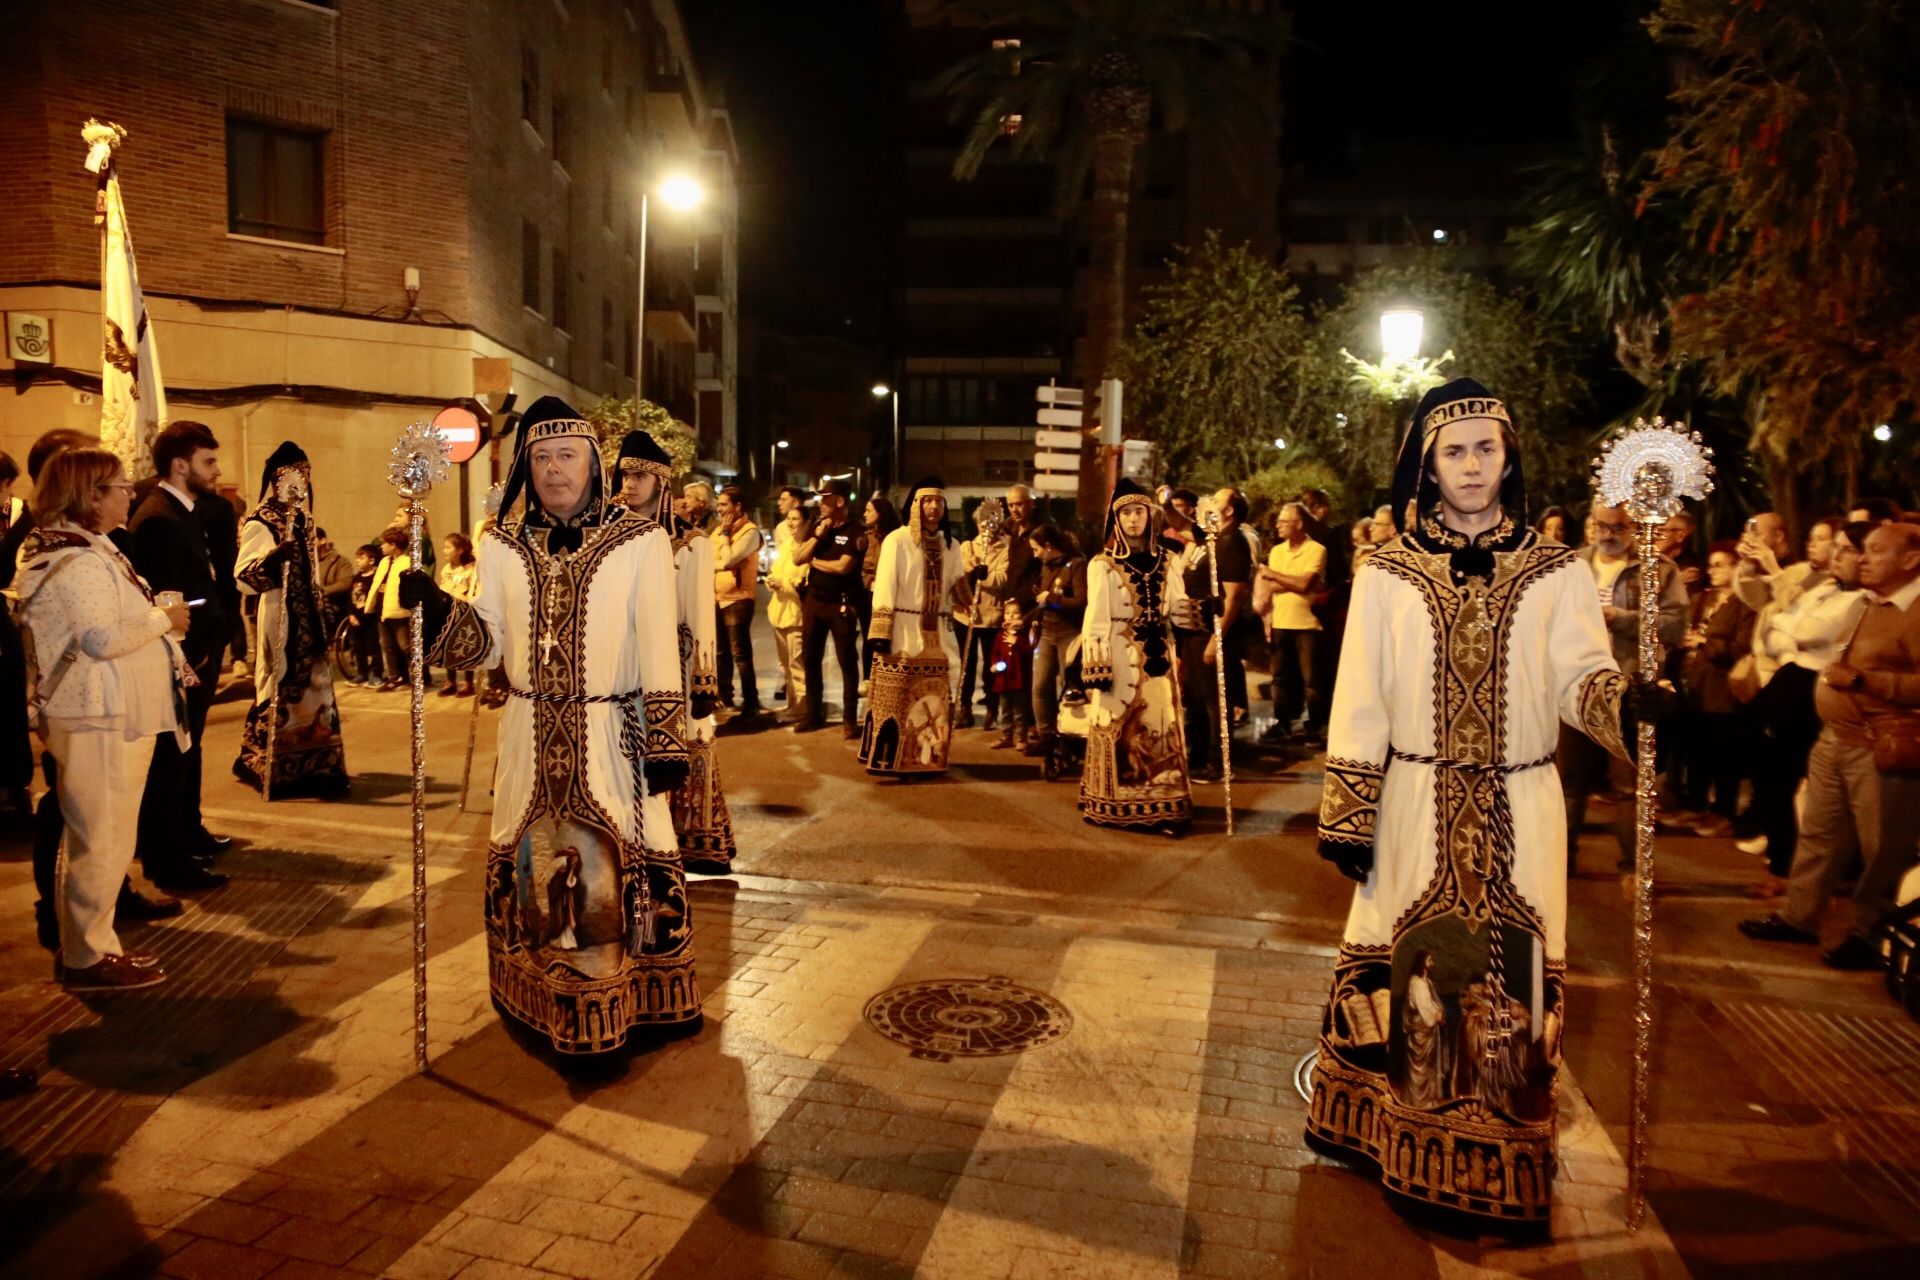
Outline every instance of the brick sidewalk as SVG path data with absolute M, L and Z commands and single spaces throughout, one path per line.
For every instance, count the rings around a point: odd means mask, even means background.
M 231 990 L 206 996 L 237 1016 L 188 1024 L 147 1013 L 139 1034 L 152 1046 L 199 1044 L 196 1060 L 164 1066 L 154 1050 L 144 1086 L 74 1074 L 60 1053 L 42 1094 L 42 1132 L 90 1106 L 104 1119 L 64 1127 L 66 1169 L 28 1202 L 66 1216 L 15 1262 L 20 1275 L 162 1274 L 192 1278 L 372 1274 L 417 1277 L 1099 1276 L 1453 1276 L 1484 1267 L 1515 1275 L 1684 1274 L 1657 1222 L 1633 1238 L 1622 1231 L 1620 1158 L 1571 1078 L 1562 1077 L 1562 1164 L 1552 1245 L 1523 1248 L 1431 1237 L 1386 1209 L 1374 1182 L 1304 1150 L 1293 1069 L 1312 1043 L 1328 976 L 1327 949 L 1286 945 L 1252 922 L 1145 913 L 1115 919 L 1040 913 L 1017 898 L 741 879 L 696 885 L 696 940 L 709 997 L 704 1030 L 590 1077 L 561 1070 L 515 1041 L 488 1005 L 474 860 L 449 841 L 434 855 L 431 1075 L 412 1074 L 404 882 L 373 867 L 341 886 L 235 884 L 203 900 L 201 947 L 223 947 Z M 985 1058 L 915 1056 L 862 1019 L 869 999 L 902 983 L 991 976 L 1047 994 L 1071 1015 L 1067 1034 L 1020 1054 Z M 138 1010 L 94 1012 L 43 984 L 44 1012 L 105 1043 L 125 1037 Z M 10 1045 L 44 1036 L 9 1019 Z

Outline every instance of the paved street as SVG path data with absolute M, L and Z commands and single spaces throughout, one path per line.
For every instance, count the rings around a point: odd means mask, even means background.
M 430 1075 L 412 1073 L 406 700 L 352 689 L 343 698 L 353 799 L 265 806 L 226 775 L 244 703 L 227 690 L 208 731 L 208 822 L 239 841 L 221 865 L 235 878 L 171 923 L 129 935 L 162 955 L 174 980 L 158 992 L 81 1002 L 60 992 L 31 936 L 32 889 L 21 832 L 7 832 L 0 887 L 12 926 L 0 941 L 0 1064 L 41 1066 L 41 1091 L 0 1105 L 7 1273 L 28 1276 L 791 1276 L 1911 1276 L 1920 1253 L 1920 1032 L 1866 976 L 1826 973 L 1808 950 L 1760 948 L 1733 933 L 1755 865 L 1724 841 L 1665 841 L 1651 1217 L 1637 1236 L 1622 1227 L 1629 1003 L 1626 909 L 1606 837 L 1593 833 L 1572 895 L 1569 1064 L 1561 1085 L 1561 1170 L 1552 1243 L 1458 1239 L 1392 1213 L 1372 1181 L 1304 1150 L 1294 1068 L 1312 1045 L 1348 888 L 1312 855 L 1318 762 L 1269 757 L 1235 780 L 1238 835 L 1223 837 L 1220 786 L 1201 789 L 1196 832 L 1181 841 L 1097 831 L 1078 822 L 1072 786 L 963 732 L 947 779 L 884 785 L 865 778 L 839 734 L 725 733 L 720 764 L 742 851 L 737 874 L 696 884 L 696 941 L 708 1010 L 700 1033 L 596 1069 L 561 1068 L 515 1040 L 489 1005 L 479 904 L 491 713 L 483 713 L 470 813 L 456 812 L 469 702 L 430 700 Z M 1021 1053 L 966 1057 L 965 1017 L 940 1020 L 937 989 L 899 993 L 873 1021 L 868 1002 L 897 987 L 942 980 L 1005 1005 L 1039 1043 Z M 915 1055 L 874 1025 L 950 1031 Z

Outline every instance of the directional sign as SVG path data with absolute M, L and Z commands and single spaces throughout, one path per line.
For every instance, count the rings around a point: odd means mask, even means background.
M 450 406 L 437 413 L 432 423 L 447 446 L 448 462 L 462 465 L 477 453 L 484 438 L 484 433 L 475 414 L 462 406 Z
M 1080 428 L 1083 424 L 1083 412 L 1079 409 L 1057 408 L 1044 408 L 1037 411 L 1036 419 L 1039 426 L 1048 426 Z
M 1037 387 L 1036 398 L 1039 403 L 1060 406 L 1081 406 L 1084 401 L 1084 391 L 1079 388 L 1055 386 Z
M 1035 432 L 1035 444 L 1038 449 L 1069 451 L 1074 453 L 1076 466 L 1083 439 L 1077 432 L 1040 429 Z
M 1078 453 L 1042 452 L 1035 453 L 1034 465 L 1037 469 L 1043 471 L 1068 472 L 1078 472 L 1082 456 Z
M 1079 478 L 1077 474 L 1060 474 L 1048 472 L 1036 473 L 1032 487 L 1043 493 L 1051 493 L 1068 494 L 1077 493 L 1079 488 Z

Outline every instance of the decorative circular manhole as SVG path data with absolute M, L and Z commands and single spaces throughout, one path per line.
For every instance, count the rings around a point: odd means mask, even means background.
M 906 984 L 877 994 L 865 1005 L 864 1019 L 879 1034 L 909 1049 L 913 1057 L 936 1061 L 1013 1054 L 1056 1041 L 1072 1028 L 1072 1014 L 1062 1003 L 1043 993 L 1013 983 L 999 976 L 982 979 L 948 979 Z

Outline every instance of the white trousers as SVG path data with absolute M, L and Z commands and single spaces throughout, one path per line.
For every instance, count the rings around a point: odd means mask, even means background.
M 58 765 L 58 800 L 65 827 L 56 891 L 63 964 L 70 968 L 88 968 L 105 956 L 123 952 L 114 928 L 114 913 L 121 885 L 135 853 L 139 811 L 148 769 L 158 739 L 152 735 L 129 739 L 121 728 L 75 728 L 57 718 L 49 718 L 50 746 Z
M 796 626 L 791 628 L 775 628 L 774 633 L 777 667 L 788 690 L 787 706 L 791 709 L 798 706 L 807 696 L 802 638 L 804 628 Z

